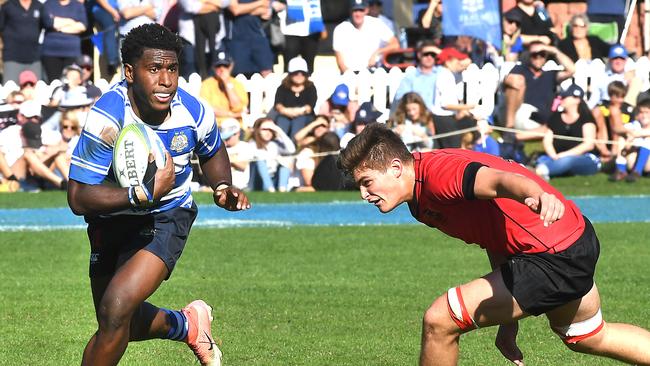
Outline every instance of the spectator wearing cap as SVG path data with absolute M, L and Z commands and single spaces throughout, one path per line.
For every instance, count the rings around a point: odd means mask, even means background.
M 46 75 L 48 82 L 50 82 L 61 77 L 64 67 L 72 65 L 81 54 L 81 39 L 80 35 L 87 29 L 88 24 L 85 7 L 81 2 L 72 0 L 47 0 L 44 5 L 42 19 L 45 26 L 45 32 L 41 52 L 41 59 Z
M 590 108 L 594 108 L 600 104 L 603 100 L 608 100 L 607 87 L 612 81 L 622 81 L 628 88 L 628 94 L 625 101 L 634 101 L 638 93 L 638 83 L 634 74 L 634 69 L 627 69 L 628 52 L 624 46 L 620 44 L 615 44 L 610 47 L 608 54 L 608 66 L 604 73 L 599 75 L 592 75 L 592 85 L 595 85 L 587 102 Z
M 118 0 L 96 0 L 91 10 L 95 24 L 98 30 L 101 34 L 102 45 L 107 67 L 107 73 L 108 77 L 106 79 L 111 80 L 118 70 L 120 62 L 118 34 L 118 27 L 122 17 L 119 11 Z
M 575 62 L 581 59 L 590 61 L 594 59 L 607 57 L 610 45 L 597 36 L 588 35 L 588 30 L 590 25 L 589 20 L 586 14 L 576 14 L 571 19 L 569 23 L 569 34 L 566 38 L 559 42 L 558 48 Z
M 74 64 L 67 66 L 63 69 L 61 77 L 62 85 L 54 89 L 50 98 L 49 107 L 58 107 L 59 105 L 68 93 L 86 93 L 86 88 L 82 84 L 82 68 Z
M 552 31 L 553 25 L 552 21 L 545 9 L 542 1 L 532 0 L 517 0 L 516 6 L 509 11 L 519 13 L 521 20 L 521 36 L 525 45 L 529 45 L 533 42 L 540 42 L 546 45 L 556 44 L 558 38 Z
M 559 94 L 561 100 L 559 109 L 552 113 L 545 127 L 545 132 L 543 140 L 544 154 L 538 158 L 535 170 L 538 175 L 547 180 L 553 177 L 571 175 L 594 175 L 600 170 L 600 160 L 592 152 L 595 146 L 594 141 L 596 137 L 596 124 L 589 110 L 580 106 L 583 102 L 584 92 L 577 84 L 572 84 Z M 566 136 L 581 139 L 581 141 L 577 141 L 555 138 L 557 136 Z
M 348 132 L 346 132 L 340 140 L 340 146 L 342 149 L 346 147 L 350 140 L 362 131 L 368 124 L 372 123 L 376 123 L 378 119 L 382 116 L 382 113 L 376 110 L 374 106 L 371 102 L 363 102 L 359 107 L 351 124 Z
M 294 139 L 295 134 L 313 120 L 314 113 L 314 109 L 317 99 L 317 92 L 315 86 L 309 79 L 308 69 L 306 61 L 302 57 L 297 57 L 289 61 L 288 74 L 277 89 L 275 95 L 274 109 L 277 115 L 274 119 L 280 128 L 290 137 Z
M 502 85 L 503 91 L 503 97 L 497 112 L 499 121 L 504 127 L 525 131 L 539 130 L 542 125 L 547 122 L 550 115 L 557 87 L 559 83 L 571 77 L 575 71 L 575 66 L 571 59 L 555 47 L 546 45 L 540 42 L 534 42 L 529 45 L 529 53 L 525 63 L 514 67 L 506 77 Z M 502 133 L 505 142 L 511 144 L 518 140 L 525 140 L 536 139 L 537 134 L 524 133 Z M 550 57 L 554 57 L 563 67 L 563 71 L 541 69 Z
M 98 99 L 102 93 L 100 89 L 94 85 L 92 80 L 93 72 L 93 66 L 94 66 L 92 58 L 90 56 L 83 54 L 75 60 L 75 64 L 81 68 L 81 85 L 86 88 L 86 93 L 88 97 L 94 100 Z
M 242 83 L 232 76 L 232 71 L 234 67 L 234 61 L 227 52 L 223 51 L 217 54 L 213 67 L 214 75 L 211 77 L 202 81 L 200 91 L 200 97 L 204 99 L 214 110 L 215 116 L 219 125 L 225 118 L 236 118 L 241 124 L 242 120 L 242 115 L 246 110 L 248 103 L 248 95 Z
M 348 131 L 356 113 L 359 107 L 357 102 L 350 99 L 349 87 L 345 84 L 338 84 L 331 96 L 320 106 L 319 114 L 327 116 L 330 121 L 330 127 L 340 138 Z
M 380 20 L 390 29 L 395 33 L 396 28 L 394 22 L 388 17 L 383 13 L 383 0 L 368 0 L 368 15 L 372 17 L 376 18 Z
M 0 33 L 3 45 L 2 54 L 3 65 L 2 76 L 5 83 L 10 80 L 19 83 L 19 74 L 27 69 L 36 74 L 37 80 L 41 78 L 41 67 L 39 37 L 43 28 L 40 17 L 43 11 L 43 6 L 40 1 L 32 0 L 9 0 L 0 5 Z
M 393 102 L 393 110 L 405 94 L 411 92 L 417 93 L 423 100 L 427 109 L 431 110 L 434 105 L 436 79 L 437 79 L 436 57 L 441 51 L 431 39 L 419 42 L 416 55 L 418 63 L 416 69 L 407 70 L 398 88 L 397 88 Z
M 248 189 L 250 177 L 250 162 L 253 158 L 255 151 L 252 145 L 241 140 L 241 129 L 239 120 L 228 118 L 221 122 L 220 133 L 221 137 L 225 144 L 230 162 L 231 167 L 232 183 L 235 187 L 242 189 Z
M 343 22 L 336 26 L 333 33 L 333 47 L 339 69 L 343 73 L 349 70 L 357 72 L 365 69 L 377 67 L 381 62 L 381 55 L 400 47 L 392 30 L 379 19 L 368 16 L 368 0 L 351 0 L 351 14 L 350 19 Z
M 226 47 L 233 57 L 235 64 L 233 74 L 244 74 L 248 76 L 258 72 L 264 77 L 272 72 L 274 58 L 269 41 L 262 27 L 262 21 L 270 19 L 272 13 L 269 0 L 231 0 L 228 10 L 224 15 L 229 25 L 229 29 L 226 39 Z
M 19 75 L 19 82 L 20 92 L 22 93 L 26 100 L 34 100 L 36 97 L 36 84 L 38 81 L 38 77 L 33 71 L 29 70 L 24 70 Z
M 431 110 L 434 115 L 435 134 L 451 133 L 463 129 L 475 126 L 476 122 L 469 111 L 475 107 L 475 105 L 464 104 L 459 98 L 462 93 L 462 88 L 460 84 L 460 73 L 467 67 L 468 55 L 457 50 L 451 47 L 447 47 L 442 50 L 438 56 L 437 62 L 440 66 L 437 73 L 437 79 L 435 85 L 434 104 Z M 459 134 L 435 140 L 438 148 L 459 148 L 461 143 L 462 136 Z
M 288 70 L 288 61 L 298 56 L 302 56 L 306 61 L 310 75 L 314 70 L 314 62 L 320 41 L 326 39 L 327 33 L 322 16 L 320 0 L 294 0 L 287 2 L 286 9 L 278 13 L 280 21 L 281 30 L 285 37 L 285 43 L 283 51 L 284 64 L 285 70 Z
M 517 61 L 520 55 L 524 50 L 523 40 L 521 36 L 521 24 L 523 20 L 523 16 L 520 12 L 511 10 L 503 14 L 502 28 L 503 32 L 501 52 L 501 55 L 505 61 Z

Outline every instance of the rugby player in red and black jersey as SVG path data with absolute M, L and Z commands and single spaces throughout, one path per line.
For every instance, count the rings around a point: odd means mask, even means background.
M 486 250 L 493 270 L 483 277 L 453 288 L 435 300 L 425 313 L 423 323 L 420 365 L 455 365 L 458 361 L 460 335 L 476 328 L 499 325 L 495 343 L 502 354 L 515 364 L 523 365 L 523 356 L 517 345 L 518 320 L 533 315 L 545 314 L 552 328 L 571 350 L 608 357 L 634 364 L 650 365 L 650 332 L 629 324 L 605 323 L 601 314 L 599 293 L 593 278 L 599 254 L 599 243 L 593 227 L 573 202 L 568 200 L 558 191 L 521 165 L 495 156 L 459 149 L 443 149 L 426 153 L 410 153 L 398 135 L 379 123 L 373 123 L 353 139 L 341 153 L 339 160 L 341 168 L 352 175 L 359 186 L 362 198 L 385 213 L 406 202 L 416 220 L 470 244 L 477 244 Z

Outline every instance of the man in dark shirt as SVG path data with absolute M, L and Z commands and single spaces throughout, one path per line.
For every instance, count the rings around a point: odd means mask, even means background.
M 248 75 L 259 73 L 264 77 L 272 71 L 274 56 L 271 50 L 269 41 L 262 27 L 262 20 L 270 20 L 271 13 L 270 2 L 266 0 L 232 0 L 225 15 L 227 20 L 226 46 L 235 61 L 233 75 L 242 73 Z
M 558 38 L 552 31 L 553 24 L 544 7 L 535 3 L 542 3 L 534 0 L 517 0 L 517 5 L 507 12 L 519 13 L 518 15 L 521 19 L 521 36 L 525 45 L 527 45 L 535 41 L 544 43 L 548 45 L 555 44 Z
M 3 83 L 12 80 L 18 84 L 19 74 L 25 70 L 30 70 L 34 72 L 38 79 L 42 79 L 41 74 L 41 70 L 39 36 L 43 27 L 40 19 L 43 7 L 41 2 L 33 0 L 9 0 L 0 7 L 0 31 L 4 45 L 3 54 L 4 69 L 3 72 Z
M 539 42 L 532 42 L 529 48 L 529 59 L 525 64 L 515 66 L 506 77 L 503 84 L 503 102 L 498 110 L 499 120 L 505 127 L 512 128 L 522 131 L 535 131 L 549 119 L 557 85 L 574 74 L 575 66 L 571 59 L 556 48 Z M 553 70 L 545 71 L 541 69 L 551 56 L 555 57 L 564 70 L 560 71 Z M 515 136 L 511 134 L 506 136 L 505 140 L 512 139 L 522 140 L 539 139 L 540 135 L 532 133 L 519 133 Z

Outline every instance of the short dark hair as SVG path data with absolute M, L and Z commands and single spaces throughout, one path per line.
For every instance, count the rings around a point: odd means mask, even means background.
M 427 47 L 437 47 L 437 46 L 434 40 L 430 39 L 423 39 L 425 40 L 418 41 L 416 45 L 417 52 L 422 52 L 423 49 Z
M 413 163 L 413 157 L 399 135 L 388 128 L 385 124 L 379 123 L 373 123 L 366 126 L 362 132 L 360 133 L 349 142 L 346 148 L 342 150 L 339 156 L 338 163 L 339 168 L 349 174 L 353 174 L 355 170 L 362 168 L 382 171 L 386 171 L 393 159 L 397 158 L 406 163 Z
M 179 58 L 182 48 L 182 44 L 179 37 L 167 28 L 157 23 L 149 23 L 137 27 L 128 32 L 124 40 L 121 50 L 121 54 L 123 63 L 128 63 L 132 65 L 141 57 L 145 48 L 174 51 Z
M 637 104 L 637 109 L 644 108 L 650 109 L 650 98 L 643 98 L 645 99 L 641 99 Z

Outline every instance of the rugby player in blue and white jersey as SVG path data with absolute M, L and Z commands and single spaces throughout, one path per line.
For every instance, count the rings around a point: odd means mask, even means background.
M 85 217 L 91 249 L 90 260 L 90 279 L 98 327 L 84 351 L 82 365 L 117 365 L 130 341 L 162 338 L 186 342 L 203 365 L 220 365 L 221 355 L 211 336 L 211 307 L 201 300 L 193 301 L 180 311 L 159 308 L 145 301 L 171 273 L 182 252 L 197 211 L 189 187 L 192 176 L 190 159 L 193 152 L 199 156 L 201 167 L 214 192 L 214 203 L 227 210 L 236 211 L 251 208 L 248 199 L 243 192 L 232 186 L 229 160 L 216 125 L 213 111 L 178 86 L 179 54 L 182 48 L 178 37 L 159 24 L 146 24 L 134 29 L 126 36 L 121 50 L 124 67 L 125 79 L 114 86 L 100 98 L 92 108 L 72 158 L 68 196 L 69 205 L 74 213 Z M 143 123 L 154 129 L 168 149 L 166 165 L 156 171 L 154 179 L 145 187 L 120 188 L 115 182 L 111 168 L 114 144 L 121 129 L 131 123 Z

